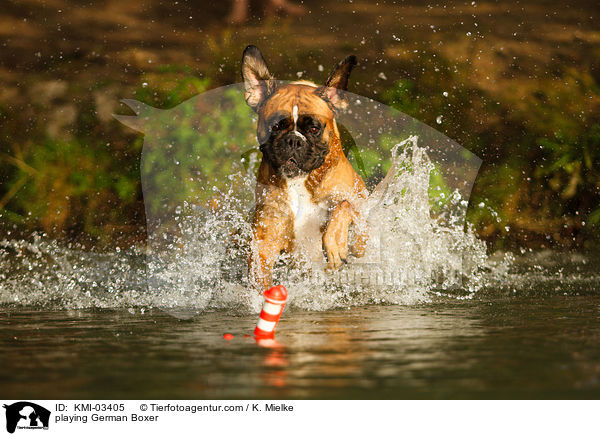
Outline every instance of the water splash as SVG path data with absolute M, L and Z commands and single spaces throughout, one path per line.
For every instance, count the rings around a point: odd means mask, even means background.
M 323 310 L 369 304 L 410 304 L 429 300 L 433 292 L 460 290 L 463 296 L 472 295 L 479 288 L 487 256 L 485 244 L 476 238 L 471 229 L 464 229 L 461 213 L 455 216 L 432 214 L 430 199 L 430 176 L 435 166 L 428 157 L 426 150 L 417 145 L 418 138 L 413 136 L 392 148 L 392 168 L 371 195 L 365 206 L 370 238 L 364 258 L 350 258 L 346 266 L 332 273 L 324 272 L 325 261 L 318 263 L 311 262 L 302 252 L 282 256 L 283 261 L 277 264 L 274 271 L 274 282 L 284 284 L 290 291 L 288 307 L 312 310 Z M 218 212 L 198 217 L 197 210 L 182 220 L 186 227 L 180 245 L 186 246 L 185 253 L 178 252 L 178 262 L 186 266 L 188 274 L 202 276 L 205 271 L 211 271 L 213 291 L 210 298 L 203 300 L 204 308 L 219 309 L 245 306 L 248 310 L 258 311 L 263 300 L 247 286 L 245 261 L 248 256 L 248 245 L 243 242 L 250 240 L 251 228 L 247 223 L 248 205 L 239 200 L 239 191 L 253 188 L 255 181 L 246 179 L 242 186 L 233 184 L 223 196 L 225 202 Z M 467 204 L 456 191 L 451 193 L 449 202 L 457 203 L 444 210 L 462 210 Z M 211 243 L 206 245 L 206 232 L 213 228 Z M 236 235 L 236 242 L 231 242 L 231 233 Z M 200 235 L 194 241 L 190 235 Z
M 259 312 L 263 298 L 248 287 L 246 273 L 251 227 L 249 223 L 252 207 L 251 195 L 256 182 L 251 173 L 241 171 L 231 176 L 227 190 L 219 191 L 220 205 L 213 210 L 185 203 L 177 212 L 177 235 L 167 243 L 168 250 L 159 252 L 136 249 L 106 253 L 92 252 L 36 237 L 31 241 L 3 241 L 0 245 L 0 264 L 1 268 L 0 305 L 73 308 L 160 307 L 178 316 L 187 317 L 209 310 L 226 310 L 240 312 Z M 387 175 L 372 193 L 364 208 L 371 235 L 364 258 L 349 258 L 349 263 L 336 272 L 326 274 L 322 265 L 311 263 L 300 254 L 283 256 L 274 271 L 275 282 L 284 284 L 290 291 L 288 306 L 292 309 L 323 310 L 369 304 L 409 304 L 425 302 L 440 294 L 469 298 L 484 284 L 488 268 L 485 244 L 477 239 L 470 228 L 464 229 L 462 218 L 438 211 L 431 205 L 430 178 L 435 168 L 425 149 L 418 146 L 418 138 L 411 137 L 393 148 L 391 167 Z M 444 198 L 454 206 L 443 210 L 461 210 L 467 204 L 456 190 Z
M 142 257 L 136 249 L 106 253 L 100 253 L 83 250 L 70 244 L 64 244 L 34 235 L 31 241 L 21 240 L 8 240 L 0 241 L 0 305 L 23 306 L 39 306 L 49 308 L 85 308 L 90 307 L 103 308 L 126 307 L 144 305 L 151 306 L 152 302 L 145 293 L 145 275 L 140 275 L 140 271 L 143 266 Z
M 179 317 L 189 317 L 211 309 L 258 313 L 263 298 L 248 287 L 247 262 L 250 251 L 251 220 L 259 150 L 256 141 L 256 118 L 245 101 L 242 83 L 206 91 L 169 110 L 161 110 L 130 100 L 125 101 L 137 116 L 116 116 L 121 122 L 145 134 L 140 167 L 149 236 L 147 247 L 124 252 L 96 253 L 36 237 L 31 241 L 4 241 L 0 247 L 0 304 L 69 307 L 159 307 Z M 322 310 L 368 304 L 409 304 L 426 301 L 440 294 L 469 298 L 482 286 L 486 260 L 485 247 L 464 224 L 468 198 L 481 161 L 455 142 L 417 120 L 370 99 L 347 92 L 348 109 L 336 115 L 342 143 L 349 160 L 373 191 L 365 206 L 370 238 L 365 257 L 353 260 L 335 273 L 325 273 L 324 264 L 310 260 L 300 252 L 283 256 L 274 269 L 275 282 L 285 284 L 290 292 L 288 308 Z

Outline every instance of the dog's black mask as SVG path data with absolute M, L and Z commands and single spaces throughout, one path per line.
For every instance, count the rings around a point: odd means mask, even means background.
M 324 134 L 326 125 L 315 116 L 303 114 L 297 117 L 296 124 L 291 116 L 279 114 L 268 119 L 267 123 L 270 135 L 266 142 L 260 146 L 264 158 L 270 164 L 278 175 L 288 178 L 292 178 L 304 175 L 322 166 L 329 151 L 329 146 Z

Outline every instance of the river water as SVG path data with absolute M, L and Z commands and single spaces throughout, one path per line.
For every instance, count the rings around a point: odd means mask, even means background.
M 527 252 L 516 257 L 502 277 L 490 280 L 473 294 L 430 291 L 428 301 L 405 304 L 370 304 L 316 311 L 293 307 L 287 309 L 277 330 L 277 343 L 267 348 L 244 336 L 252 332 L 257 313 L 209 309 L 185 321 L 172 315 L 167 311 L 126 302 L 108 307 L 67 303 L 55 297 L 51 305 L 43 305 L 24 290 L 32 285 L 22 277 L 4 276 L 0 314 L 0 391 L 3 398 L 122 398 L 327 398 L 350 399 L 387 398 L 470 399 L 495 398 L 600 398 L 600 266 L 599 255 L 547 252 Z M 23 295 L 15 295 L 15 280 L 21 280 Z M 223 333 L 233 333 L 233 340 L 223 340 Z M 12 294 L 7 296 L 10 281 Z

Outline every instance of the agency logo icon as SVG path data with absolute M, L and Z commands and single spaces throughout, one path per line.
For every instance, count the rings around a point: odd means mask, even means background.
M 14 433 L 16 429 L 48 429 L 50 416 L 51 412 L 43 407 L 31 402 L 22 401 L 7 405 L 2 405 L 6 410 L 6 428 L 9 433 Z

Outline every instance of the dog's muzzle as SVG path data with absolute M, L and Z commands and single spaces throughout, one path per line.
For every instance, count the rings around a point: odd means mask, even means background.
M 294 177 L 300 175 L 303 171 L 302 169 L 308 150 L 309 145 L 304 136 L 300 132 L 289 132 L 284 138 L 280 139 L 283 143 L 283 148 L 285 151 L 283 162 L 280 169 L 282 175 L 289 177 Z
M 307 142 L 306 137 L 299 132 L 293 131 L 285 136 L 284 140 L 287 146 L 291 152 L 295 151 L 307 146 Z

